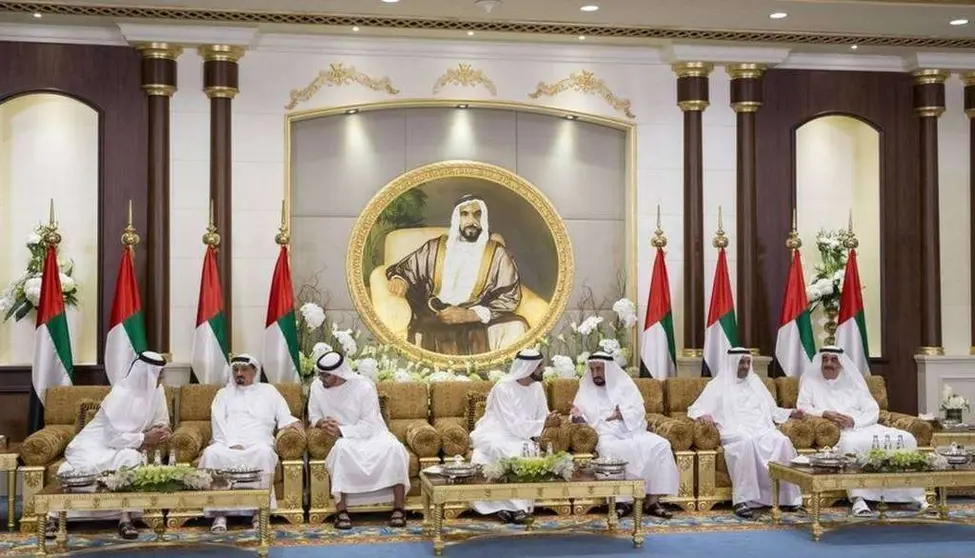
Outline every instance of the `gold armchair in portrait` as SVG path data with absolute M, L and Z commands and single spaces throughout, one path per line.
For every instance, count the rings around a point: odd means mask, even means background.
M 425 243 L 448 232 L 447 227 L 423 227 L 394 230 L 388 233 L 384 241 L 384 262 L 372 270 L 369 279 L 371 301 L 380 320 L 391 332 L 396 339 L 407 340 L 408 330 L 412 314 L 410 305 L 405 296 L 400 296 L 390 293 L 386 273 L 388 267 L 398 262 L 419 248 Z M 521 300 L 514 312 L 528 323 L 529 328 L 534 328 L 539 325 L 549 312 L 550 304 L 530 289 L 521 285 Z M 490 238 L 505 247 L 505 240 L 500 234 L 494 233 Z

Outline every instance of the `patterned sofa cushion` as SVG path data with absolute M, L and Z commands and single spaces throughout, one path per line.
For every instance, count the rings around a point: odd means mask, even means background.
M 92 421 L 100 408 L 100 402 L 91 400 L 84 400 L 79 403 L 79 408 L 75 428 L 75 434 L 80 433 L 88 423 Z
M 469 392 L 467 395 L 467 405 L 465 411 L 465 422 L 468 432 L 473 432 L 478 420 L 483 417 L 486 411 L 487 393 Z

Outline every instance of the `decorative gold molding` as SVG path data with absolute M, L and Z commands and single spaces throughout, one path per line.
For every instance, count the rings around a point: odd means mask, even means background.
M 139 51 L 143 58 L 175 60 L 182 54 L 183 50 L 181 47 L 165 43 L 144 43 L 136 45 L 136 50 Z
M 198 52 L 205 62 L 222 61 L 236 63 L 244 56 L 244 50 L 242 47 L 229 45 L 206 45 L 199 47 Z
M 681 351 L 681 356 L 685 358 L 703 358 L 703 349 L 697 348 L 683 348 Z
M 203 89 L 208 98 L 212 99 L 217 98 L 222 98 L 233 99 L 239 92 L 238 88 L 227 86 L 210 86 Z
M 841 34 L 819 33 L 666 28 L 512 21 L 360 16 L 297 12 L 248 11 L 70 4 L 11 1 L 0 2 L 0 12 L 29 13 L 121 19 L 160 19 L 184 22 L 326 26 L 349 28 L 353 26 L 409 30 L 464 31 L 529 34 L 570 37 L 584 35 L 595 38 L 620 38 L 644 41 L 649 39 L 792 44 L 801 45 L 846 45 L 927 48 L 975 49 L 975 38 Z
M 741 63 L 739 64 L 732 64 L 727 66 L 726 71 L 732 80 L 741 79 L 756 79 L 761 78 L 766 68 L 765 64 L 745 63 Z
M 482 85 L 490 92 L 492 96 L 497 96 L 497 90 L 493 81 L 484 74 L 482 70 L 475 69 L 469 64 L 463 63 L 459 63 L 457 68 L 450 68 L 438 78 L 434 85 L 433 90 L 434 95 L 438 94 L 446 85 L 455 85 L 465 87 L 474 87 L 478 85 Z
M 332 63 L 328 70 L 321 70 L 308 86 L 302 89 L 293 89 L 290 94 L 289 103 L 285 106 L 285 110 L 293 110 L 299 103 L 307 101 L 312 97 L 324 86 L 334 87 L 357 83 L 374 91 L 381 91 L 391 95 L 397 95 L 400 91 L 393 86 L 389 77 L 373 78 L 364 73 L 360 72 L 353 66 L 346 66 L 341 63 Z
M 673 64 L 672 67 L 673 71 L 677 74 L 678 79 L 690 77 L 703 77 L 707 78 L 713 69 L 713 64 L 709 62 L 701 62 L 694 61 L 690 62 L 682 62 Z
M 916 114 L 920 117 L 932 117 L 937 118 L 941 116 L 945 111 L 945 107 L 931 106 L 927 106 L 925 107 L 918 107 L 914 109 Z
M 970 87 L 975 86 L 975 71 L 968 71 L 970 72 L 965 72 L 961 74 L 961 78 L 965 86 L 966 87 Z
M 703 111 L 709 107 L 709 101 L 703 100 L 690 100 L 686 101 L 679 101 L 678 105 L 681 110 L 685 112 L 692 111 Z
M 756 112 L 762 106 L 762 102 L 756 101 L 741 101 L 730 104 L 735 113 L 749 113 Z
M 594 73 L 587 70 L 573 73 L 568 77 L 551 84 L 539 82 L 535 91 L 529 94 L 529 98 L 538 100 L 541 96 L 552 97 L 571 89 L 589 95 L 599 95 L 616 110 L 624 114 L 631 119 L 636 117 L 631 110 L 631 101 L 617 96 L 611 91 L 602 79 L 596 77 Z
M 142 88 L 148 96 L 163 96 L 170 97 L 174 95 L 177 89 L 175 86 L 166 84 L 143 84 Z
M 944 356 L 945 352 L 943 347 L 938 347 L 922 346 L 918 348 L 918 354 L 928 356 Z
M 936 84 L 940 85 L 945 83 L 950 74 L 950 72 L 946 70 L 936 69 L 922 69 L 914 72 L 913 73 L 915 84 L 921 85 Z

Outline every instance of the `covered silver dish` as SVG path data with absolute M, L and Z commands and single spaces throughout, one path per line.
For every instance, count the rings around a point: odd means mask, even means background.
M 477 474 L 479 469 L 477 465 L 464 461 L 460 456 L 456 456 L 451 460 L 445 461 L 440 467 L 443 475 L 450 478 L 462 478 L 471 477 Z
M 809 456 L 810 465 L 817 468 L 840 469 L 853 465 L 856 459 L 852 456 L 845 455 L 826 446 L 821 452 Z
M 624 476 L 626 467 L 629 463 L 623 460 L 609 457 L 600 457 L 590 461 L 590 467 L 597 478 L 602 478 L 606 479 L 613 478 L 620 478 Z
M 64 473 L 59 473 L 57 476 L 59 483 L 62 487 L 69 488 L 79 488 L 88 487 L 94 485 L 97 481 L 99 474 L 91 472 L 68 472 Z
M 251 467 L 233 467 L 231 468 L 216 471 L 216 475 L 234 483 L 247 483 L 260 481 L 263 470 Z
M 963 465 L 969 462 L 970 456 L 968 452 L 963 447 L 959 447 L 956 443 L 953 443 L 949 446 L 939 447 L 936 449 L 937 453 L 945 458 L 949 465 Z

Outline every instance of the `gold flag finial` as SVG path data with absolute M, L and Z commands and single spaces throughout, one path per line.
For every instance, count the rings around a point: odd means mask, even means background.
M 798 250 L 802 246 L 802 242 L 797 230 L 797 213 L 795 209 L 793 209 L 791 230 L 786 241 L 786 247 L 791 250 Z
M 133 206 L 131 198 L 128 202 L 127 217 L 127 224 L 121 236 L 121 242 L 126 248 L 134 250 L 135 247 L 141 242 L 141 238 L 134 227 L 133 220 Z
M 288 245 L 290 241 L 290 236 L 287 224 L 286 200 L 282 198 L 281 205 L 281 222 L 278 233 L 275 237 L 275 242 L 281 246 Z
M 53 197 L 50 201 L 49 210 L 49 223 L 47 227 L 43 227 L 44 231 L 42 235 L 43 240 L 46 244 L 56 246 L 61 242 L 62 238 L 60 234 L 57 230 L 58 225 L 55 214 L 54 202 Z
M 662 228 L 660 209 L 659 203 L 657 206 L 656 227 L 654 234 L 651 240 L 651 243 L 654 248 L 661 249 L 667 245 L 667 239 Z
M 721 206 L 718 207 L 718 227 L 712 242 L 713 246 L 718 249 L 725 249 L 729 245 L 729 241 L 723 229 L 723 219 Z
M 853 223 L 852 208 L 849 213 L 848 230 L 845 236 L 842 240 L 843 245 L 846 249 L 851 250 L 858 248 L 858 241 L 854 234 Z
M 215 224 L 215 210 L 213 201 L 211 198 L 210 204 L 209 224 L 208 224 L 206 233 L 203 235 L 202 240 L 205 245 L 214 247 L 215 248 L 219 246 L 220 242 L 220 236 L 217 231 L 217 228 Z

